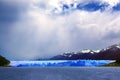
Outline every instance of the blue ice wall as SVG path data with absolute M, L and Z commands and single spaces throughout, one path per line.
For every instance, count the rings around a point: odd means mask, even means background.
M 94 66 L 92 67 L 97 66 L 99 66 L 104 65 L 115 61 L 107 60 L 56 60 L 50 61 L 52 60 L 48 61 L 11 61 L 10 66 L 21 67 L 34 67 L 41 66 L 39 67 L 52 66 L 56 66 L 54 67 L 59 66 L 57 67 L 61 66 L 59 67 L 70 66 Z

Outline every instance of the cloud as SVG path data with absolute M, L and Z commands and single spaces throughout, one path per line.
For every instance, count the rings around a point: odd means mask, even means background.
M 116 11 L 120 11 L 120 3 L 116 4 L 118 5 L 113 6 L 113 10 Z
M 18 16 L 12 17 L 14 20 L 14 17 L 15 17 L 15 23 L 14 21 L 13 24 L 9 25 L 9 29 L 5 27 L 4 31 L 7 30 L 7 34 L 1 32 L 0 35 L 0 45 L 3 51 L 5 51 L 6 52 L 2 55 L 8 56 L 9 59 L 14 60 L 21 60 L 37 58 L 37 57 L 44 58 L 53 56 L 58 54 L 62 54 L 63 52 L 70 51 L 78 51 L 82 49 L 100 49 L 105 47 L 106 46 L 119 42 L 119 35 L 118 37 L 120 30 L 119 25 L 120 17 L 119 12 L 112 13 L 112 9 L 110 10 L 105 9 L 102 13 L 100 10 L 96 10 L 91 12 L 88 11 L 92 8 L 94 8 L 94 6 L 89 9 L 83 10 L 85 9 L 79 10 L 81 9 L 72 9 L 75 8 L 75 4 L 73 8 L 69 8 L 65 13 L 66 14 L 62 14 L 60 13 L 64 12 L 63 7 L 63 3 L 72 4 L 70 3 L 79 4 L 75 0 L 71 2 L 70 0 L 66 0 L 65 2 L 56 0 L 55 2 L 51 0 L 50 1 L 46 0 L 38 0 L 22 1 L 17 1 L 11 0 L 9 1 L 5 1 L 4 4 L 9 4 L 9 5 L 13 6 L 13 5 L 18 7 L 16 11 L 14 8 L 9 8 L 5 5 L 5 8 L 15 10 L 10 16 L 13 14 Z M 82 4 L 87 4 L 82 0 L 77 0 Z M 114 5 L 110 1 L 109 4 Z M 82 6 L 82 8 L 87 8 L 84 6 Z M 98 5 L 100 4 L 96 4 L 94 5 Z M 57 10 L 57 14 L 56 12 L 55 10 Z M 106 7 L 109 8 L 109 7 L 110 6 Z
M 120 2 L 120 0 L 102 0 L 100 1 L 106 2 L 112 6 L 114 6 Z
M 113 39 L 111 40 L 118 39 L 120 38 L 120 36 L 119 34 L 118 36 L 119 32 L 112 32 L 111 30 L 111 32 L 107 34 L 104 38 L 109 39 Z

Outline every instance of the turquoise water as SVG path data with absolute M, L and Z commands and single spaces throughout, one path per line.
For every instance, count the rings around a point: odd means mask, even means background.
M 115 61 L 113 60 L 48 60 L 44 61 L 11 61 L 10 66 L 21 67 L 38 67 L 38 66 L 42 67 L 55 66 L 55 67 L 58 66 L 58 67 L 61 66 L 59 67 L 72 66 L 78 66 L 83 67 L 90 66 L 88 67 L 92 66 L 91 67 L 104 65 Z

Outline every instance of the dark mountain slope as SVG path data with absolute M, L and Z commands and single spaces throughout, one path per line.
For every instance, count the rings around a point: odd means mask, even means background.
M 71 60 L 84 59 L 99 60 L 120 60 L 120 44 L 116 44 L 114 45 L 113 45 L 101 50 L 95 50 L 97 51 L 93 50 L 83 50 L 80 52 L 74 53 L 76 52 L 63 53 L 65 54 L 55 56 L 49 59 L 54 60 Z
M 9 66 L 7 65 L 11 62 L 8 60 L 4 57 L 0 55 L 0 66 Z

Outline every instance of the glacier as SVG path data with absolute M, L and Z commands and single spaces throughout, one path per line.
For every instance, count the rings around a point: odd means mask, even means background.
M 48 66 L 57 67 L 67 67 L 71 66 L 76 67 L 74 66 L 83 67 L 90 67 L 101 66 L 115 61 L 113 60 L 47 60 L 43 61 L 12 61 L 10 62 L 10 66 L 15 67 L 50 67 Z

